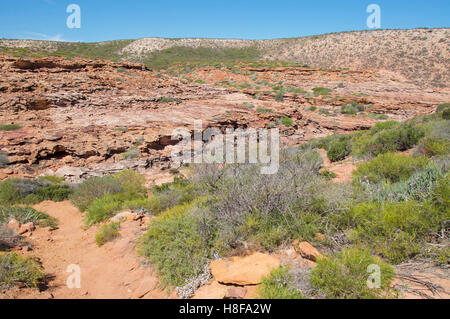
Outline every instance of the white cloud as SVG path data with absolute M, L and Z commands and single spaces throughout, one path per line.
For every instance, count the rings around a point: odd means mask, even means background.
M 34 40 L 38 40 L 57 41 L 67 41 L 63 39 L 63 34 L 49 35 L 41 33 L 31 32 L 24 32 L 27 36 Z

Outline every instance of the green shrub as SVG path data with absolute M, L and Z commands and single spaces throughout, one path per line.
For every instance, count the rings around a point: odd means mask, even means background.
M 61 182 L 55 183 L 45 179 L 40 178 L 36 179 L 8 179 L 0 183 L 0 204 L 35 204 L 46 200 L 61 201 L 68 199 L 70 194 L 72 193 L 72 189 L 67 185 Z
M 450 173 L 448 173 L 439 180 L 436 186 L 431 193 L 432 197 L 431 202 L 437 211 L 443 214 L 450 214 Z M 438 220 L 438 223 L 443 221 Z M 448 215 L 447 218 L 448 220 Z
M 174 102 L 179 103 L 182 101 L 178 98 L 168 97 L 161 97 L 159 101 L 162 103 L 170 103 Z
M 446 214 L 444 211 L 439 211 L 425 204 L 421 204 L 412 200 L 407 202 L 391 203 L 362 203 L 354 207 L 348 212 L 347 219 L 348 225 L 354 229 L 350 238 L 373 249 L 394 263 L 399 263 L 413 257 L 421 252 L 423 241 L 430 232 L 437 231 L 441 228 Z
M 413 200 L 423 201 L 427 199 L 431 196 L 431 193 L 439 179 L 443 177 L 443 168 L 438 165 L 432 163 L 423 170 L 413 173 L 409 179 L 392 184 L 388 183 L 383 183 L 375 185 L 372 188 L 370 184 L 365 192 L 366 193 L 372 193 L 373 200 L 380 202 L 388 201 L 393 202 Z
M 286 267 L 282 267 L 272 271 L 270 275 L 262 280 L 261 286 L 259 288 L 259 297 L 263 299 L 305 299 L 301 292 L 296 289 L 290 284 L 293 280 L 288 268 Z
M 102 246 L 108 242 L 113 240 L 120 236 L 119 230 L 120 226 L 120 223 L 116 223 L 112 222 L 112 223 L 105 225 L 103 225 L 97 233 L 95 237 L 95 240 L 98 246 Z
M 91 226 L 97 223 L 106 221 L 122 210 L 126 210 L 127 209 L 136 211 L 141 210 L 150 211 L 153 207 L 153 202 L 148 198 L 143 196 L 137 197 L 130 197 L 123 193 L 119 193 L 117 194 L 107 194 L 95 200 L 90 204 L 84 217 L 85 222 L 87 226 Z
M 323 170 L 321 173 L 321 175 L 325 177 L 327 180 L 331 180 L 337 177 L 337 175 L 335 173 L 328 170 Z
M 15 219 L 23 224 L 27 223 L 32 222 L 37 225 L 44 227 L 50 227 L 55 228 L 57 224 L 57 220 L 54 218 L 44 213 L 35 210 L 29 207 L 9 206 L 0 206 L 0 225 L 8 223 L 11 219 Z
M 149 205 L 148 207 L 149 211 L 156 215 L 166 210 L 182 204 L 188 203 L 195 199 L 199 195 L 195 184 L 194 184 L 182 177 L 176 177 L 172 183 L 166 183 L 160 186 L 155 186 L 152 196 L 149 199 Z
M 147 193 L 147 189 L 144 185 L 145 181 L 144 177 L 131 170 L 125 170 L 120 172 L 113 175 L 113 178 L 118 181 L 121 189 L 121 192 L 126 194 L 127 197 L 146 195 Z
M 120 184 L 120 181 L 112 176 L 106 176 L 104 177 L 93 177 L 86 180 L 79 184 L 72 195 L 71 198 L 72 203 L 82 211 L 85 211 L 94 200 L 106 194 L 114 194 L 119 193 L 123 190 Z
M 418 148 L 422 154 L 432 157 L 435 156 L 440 156 L 448 154 L 450 149 L 449 146 L 449 140 L 433 136 L 427 136 L 421 140 L 418 146 Z
M 320 175 L 319 171 L 322 161 L 317 152 L 311 151 L 293 152 L 280 155 L 280 167 L 277 174 L 269 175 L 260 175 L 258 166 L 250 165 L 239 165 L 227 167 L 219 173 L 215 171 L 211 172 L 216 178 L 209 177 L 212 181 L 207 183 L 209 194 L 212 198 L 209 202 L 209 217 L 212 222 L 211 226 L 218 229 L 218 250 L 226 252 L 241 245 L 245 242 L 272 251 L 280 245 L 301 237 L 307 240 L 314 238 L 315 233 L 322 230 L 325 217 L 329 214 L 337 213 L 341 209 L 346 206 L 348 188 L 328 183 Z
M 6 289 L 11 288 L 19 284 L 23 284 L 28 287 L 37 287 L 46 277 L 41 265 L 33 259 L 21 257 L 21 256 L 15 253 L 0 253 L 0 287 Z
M 348 105 L 343 105 L 341 108 L 341 113 L 343 114 L 354 115 L 358 113 L 358 108 L 357 108 L 350 104 L 346 104 Z
M 20 125 L 16 124 L 4 124 L 0 125 L 0 131 L 13 131 L 18 130 L 22 127 Z
M 87 209 L 87 213 L 84 217 L 86 225 L 90 226 L 96 223 L 105 221 L 121 210 L 134 208 L 139 209 L 143 208 L 147 209 L 151 207 L 151 203 L 147 197 L 147 190 L 144 186 L 145 178 L 130 170 L 124 170 L 111 176 L 89 179 L 82 183 L 72 198 L 78 205 L 78 207 Z M 93 192 L 89 193 L 90 189 Z
M 275 100 L 279 102 L 284 102 L 284 92 L 281 90 L 277 92 L 275 96 Z
M 314 88 L 313 87 L 313 91 L 314 95 L 318 96 L 319 95 L 329 95 L 332 90 L 328 88 L 318 87 Z
M 183 286 L 188 279 L 194 278 L 202 272 L 210 256 L 210 248 L 208 245 L 208 240 L 204 238 L 199 230 L 199 224 L 197 219 L 191 214 L 191 210 L 195 207 L 192 203 L 174 207 L 151 221 L 147 232 L 142 239 L 140 245 L 140 253 L 149 259 L 152 264 L 156 266 L 161 282 L 162 286 Z
M 392 153 L 387 153 L 385 154 L 380 154 L 369 162 L 360 164 L 357 169 L 353 172 L 356 181 L 362 182 L 377 183 L 384 181 L 394 183 L 408 179 L 414 172 L 423 169 L 429 164 L 429 160 L 425 157 L 413 157 Z
M 438 113 L 450 108 L 450 103 L 443 103 L 439 105 L 438 104 L 437 111 Z
M 287 117 L 283 117 L 281 120 L 282 124 L 287 127 L 291 127 L 293 125 L 294 121 L 292 119 Z
M 136 159 L 140 157 L 140 155 L 139 151 L 135 149 L 132 149 L 126 152 L 121 154 L 122 158 L 128 160 L 132 159 Z
M 421 138 L 425 136 L 425 130 L 420 126 L 409 123 L 398 124 L 397 122 L 391 121 L 377 123 L 370 131 L 355 138 L 353 144 L 353 153 L 358 156 L 368 155 L 369 156 L 376 156 L 380 154 L 395 151 L 404 151 L 409 149 L 416 145 Z
M 446 120 L 450 120 L 450 108 L 445 109 L 442 113 L 442 118 Z
M 88 207 L 87 212 L 84 217 L 85 222 L 87 226 L 91 226 L 97 223 L 103 222 L 112 217 L 123 208 L 123 199 L 121 194 L 107 194 L 103 196 L 94 200 Z
M 444 104 L 440 104 L 437 109 L 437 113 L 440 113 L 443 119 L 448 120 L 450 120 L 450 103 L 442 103 Z
M 343 250 L 337 257 L 326 257 L 318 261 L 318 265 L 312 269 L 311 276 L 311 282 L 313 286 L 321 291 L 327 298 L 334 299 L 369 299 L 382 298 L 386 297 L 392 280 L 394 277 L 394 271 L 392 267 L 373 256 L 366 250 L 353 249 Z M 376 288 L 370 289 L 367 284 L 370 274 L 367 269 L 371 265 L 376 265 L 380 267 L 380 288 Z
M 328 148 L 328 150 L 327 155 L 330 160 L 330 161 L 335 162 L 343 160 L 351 153 L 351 145 L 348 139 L 343 139 L 341 140 L 335 140 L 331 142 Z
M 260 113 L 265 114 L 269 113 L 273 113 L 273 110 L 268 108 L 263 108 L 259 107 L 261 108 L 257 108 L 257 112 Z

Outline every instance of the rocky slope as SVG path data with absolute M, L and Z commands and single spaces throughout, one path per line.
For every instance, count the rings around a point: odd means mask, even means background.
M 240 64 L 239 70 L 222 68 L 195 68 L 185 73 L 170 72 L 163 74 L 147 69 L 145 65 L 73 58 L 69 59 L 50 57 L 39 59 L 22 59 L 3 55 L 0 59 L 0 106 L 1 124 L 18 124 L 20 128 L 12 131 L 0 130 L 0 151 L 8 157 L 10 165 L 0 170 L 0 179 L 10 176 L 35 176 L 51 170 L 62 169 L 61 174 L 75 179 L 95 174 L 100 175 L 126 168 L 134 168 L 151 175 L 172 166 L 169 156 L 176 141 L 171 140 L 173 129 L 183 127 L 193 131 L 193 120 L 202 120 L 205 129 L 209 126 L 219 127 L 223 131 L 228 127 L 280 127 L 283 146 L 295 146 L 311 138 L 369 128 L 381 119 L 405 120 L 418 114 L 432 112 L 436 106 L 450 100 L 449 89 L 424 89 L 390 72 L 340 70 L 297 67 L 254 67 Z M 353 115 L 343 114 L 342 107 L 354 104 L 365 109 Z M 313 90 L 321 87 L 330 89 L 322 94 Z M 291 123 L 283 124 L 282 118 L 291 119 Z

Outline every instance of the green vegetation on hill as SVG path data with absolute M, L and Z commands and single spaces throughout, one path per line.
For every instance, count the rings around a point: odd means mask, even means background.
M 57 48 L 46 50 L 41 49 L 19 48 L 12 48 L 0 47 L 0 53 L 12 55 L 15 57 L 24 58 L 32 57 L 33 58 L 38 58 L 48 56 L 53 56 L 70 58 L 75 56 L 92 59 L 105 59 L 113 61 L 117 61 L 125 56 L 119 51 L 135 40 L 117 40 L 115 41 L 111 41 L 99 43 L 82 43 L 60 42 L 51 43 Z
M 324 148 L 328 153 L 328 158 L 333 162 L 342 160 L 350 155 L 358 159 L 369 159 L 381 154 L 398 151 L 405 151 L 417 146 L 417 152 L 429 157 L 438 156 L 446 156 L 450 153 L 449 142 L 450 130 L 447 119 L 445 119 L 445 111 L 450 109 L 446 104 L 442 104 L 438 109 L 437 113 L 427 116 L 419 116 L 411 120 L 401 123 L 394 121 L 389 121 L 379 122 L 369 130 L 356 132 L 346 135 L 337 135 L 337 134 L 322 138 L 310 140 L 307 144 L 303 145 L 302 148 Z
M 243 48 L 225 48 L 217 49 L 204 47 L 192 48 L 190 47 L 176 46 L 164 50 L 152 52 L 143 58 L 143 63 L 155 70 L 166 69 L 169 67 L 176 65 L 207 66 L 231 66 L 238 63 L 247 63 L 257 60 L 261 54 L 258 49 L 253 47 Z

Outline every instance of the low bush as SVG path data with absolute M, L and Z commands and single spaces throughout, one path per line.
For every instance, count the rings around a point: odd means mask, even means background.
M 284 116 L 281 120 L 281 122 L 284 126 L 289 127 L 291 127 L 292 126 L 294 122 L 291 118 L 285 117 Z
M 418 146 L 418 148 L 419 152 L 427 156 L 433 157 L 434 156 L 440 156 L 449 154 L 450 150 L 449 144 L 449 140 L 446 140 L 446 139 L 433 136 L 428 136 L 421 140 L 421 141 Z
M 342 139 L 338 140 L 335 140 L 331 142 L 328 148 L 328 150 L 327 155 L 330 160 L 330 161 L 335 162 L 343 160 L 351 153 L 351 145 L 349 141 L 349 139 Z
M 357 102 L 352 102 L 349 104 L 343 105 L 341 108 L 341 113 L 344 114 L 354 115 L 365 110 L 366 108 L 364 105 Z
M 337 175 L 335 173 L 328 170 L 323 170 L 321 173 L 321 175 L 325 177 L 327 180 L 331 180 L 337 177 Z
M 91 226 L 97 223 L 103 222 L 110 218 L 114 216 L 115 213 L 120 211 L 123 207 L 123 197 L 119 194 L 107 194 L 103 196 L 94 200 L 88 207 L 87 212 L 84 217 L 84 220 L 87 226 Z
M 320 87 L 315 87 L 317 88 L 313 88 L 313 91 L 314 95 L 318 96 L 321 95 L 329 95 L 332 90 L 328 88 Z
M 321 148 L 326 150 L 328 158 L 333 162 L 339 161 L 345 159 L 351 153 L 352 147 L 352 135 L 345 135 L 335 134 L 323 138 L 313 139 L 309 141 L 301 147 L 301 149 L 316 148 Z
M 0 125 L 0 131 L 13 131 L 18 130 L 22 127 L 20 125 L 16 124 L 4 124 Z
M 71 198 L 72 203 L 80 209 L 80 211 L 84 212 L 94 200 L 101 197 L 106 194 L 114 194 L 122 192 L 122 188 L 119 181 L 112 176 L 106 176 L 104 177 L 93 177 L 86 180 L 79 184 L 72 195 Z
M 375 251 L 394 263 L 399 263 L 415 256 L 421 252 L 422 246 L 425 239 L 430 233 L 439 231 L 442 227 L 446 215 L 445 211 L 440 211 L 425 203 L 421 203 L 412 200 L 407 202 L 389 203 L 362 203 L 350 209 L 346 218 L 349 226 L 354 229 L 349 237 L 356 242 L 371 248 Z
M 259 288 L 259 297 L 263 299 L 305 299 L 302 293 L 290 284 L 293 280 L 292 275 L 287 267 L 280 267 L 279 269 L 273 270 L 269 276 L 263 279 L 260 287 Z
M 388 153 L 384 154 L 380 154 L 369 162 L 360 164 L 353 174 L 354 174 L 355 181 L 362 183 L 362 182 L 371 183 L 379 183 L 385 181 L 390 183 L 394 183 L 408 179 L 415 171 L 421 170 L 429 164 L 429 160 L 425 157 L 414 157 L 392 153 Z
M 409 149 L 416 145 L 425 135 L 424 127 L 407 122 L 402 124 L 393 121 L 379 122 L 370 130 L 366 133 L 354 139 L 352 152 L 357 156 L 367 156 L 372 157 L 381 154 L 394 151 L 404 151 Z
M 187 280 L 198 276 L 203 270 L 210 257 L 212 240 L 204 237 L 202 232 L 199 228 L 199 224 L 198 219 L 193 216 L 194 204 L 185 204 L 180 206 L 176 206 L 151 221 L 147 232 L 141 240 L 140 245 L 140 252 L 143 256 L 147 257 L 152 264 L 156 266 L 163 286 L 183 286 Z
M 195 199 L 199 195 L 199 191 L 195 184 L 182 177 L 175 177 L 173 183 L 166 183 L 160 186 L 155 186 L 153 193 L 149 200 L 149 211 L 156 215 L 166 210 L 182 204 L 188 203 Z
M 135 149 L 132 149 L 126 152 L 121 154 L 122 158 L 127 160 L 136 159 L 140 157 L 140 155 L 139 151 Z
M 99 246 L 102 246 L 108 242 L 120 237 L 119 229 L 120 227 L 120 223 L 118 223 L 112 222 L 112 223 L 105 225 L 103 225 L 97 233 L 95 237 L 96 244 Z
M 263 108 L 259 107 L 261 108 L 257 108 L 257 112 L 260 113 L 264 114 L 273 113 L 273 110 L 268 108 Z
M 442 103 L 444 104 L 440 104 L 437 109 L 437 113 L 441 115 L 443 119 L 448 120 L 450 120 L 450 103 Z
M 27 223 L 32 222 L 37 225 L 44 227 L 50 227 L 55 228 L 57 225 L 57 220 L 54 218 L 44 213 L 35 210 L 29 207 L 11 206 L 0 206 L 0 225 L 8 223 L 12 218 L 23 224 Z
M 146 189 L 144 186 L 144 178 L 133 171 L 126 170 L 116 174 L 102 177 L 93 177 L 86 180 L 78 186 L 71 197 L 71 202 L 81 210 L 79 211 L 86 211 L 88 208 L 95 200 L 100 198 L 105 195 L 112 195 L 122 193 L 121 197 L 123 200 L 130 199 L 137 197 L 141 197 L 146 195 Z
M 317 266 L 311 270 L 311 284 L 328 298 L 333 299 L 367 299 L 384 298 L 389 294 L 388 290 L 391 282 L 394 277 L 394 271 L 392 267 L 379 259 L 373 256 L 367 250 L 360 250 L 352 248 L 343 250 L 337 257 L 326 257 L 318 261 Z M 380 288 L 369 288 L 368 283 L 369 276 L 371 275 L 368 268 L 371 264 L 380 267 Z
M 73 190 L 66 184 L 59 182 L 53 182 L 47 179 L 37 178 L 39 179 L 17 179 L 8 179 L 0 183 L 0 204 L 33 204 L 41 202 L 45 200 L 60 201 L 68 199 Z
M 46 277 L 41 265 L 36 261 L 32 259 L 22 257 L 15 253 L 0 253 L 0 287 L 4 289 L 9 289 L 19 284 L 23 284 L 27 287 L 38 287 L 39 284 L 43 282 Z
M 423 201 L 429 198 L 433 189 L 440 178 L 442 178 L 446 169 L 441 165 L 435 163 L 431 163 L 423 170 L 417 171 L 411 175 L 411 177 L 406 180 L 395 183 L 394 184 L 384 183 L 365 185 L 365 194 L 372 194 L 372 199 L 378 202 L 390 201 L 391 202 L 407 201 L 412 199 L 419 201 Z

